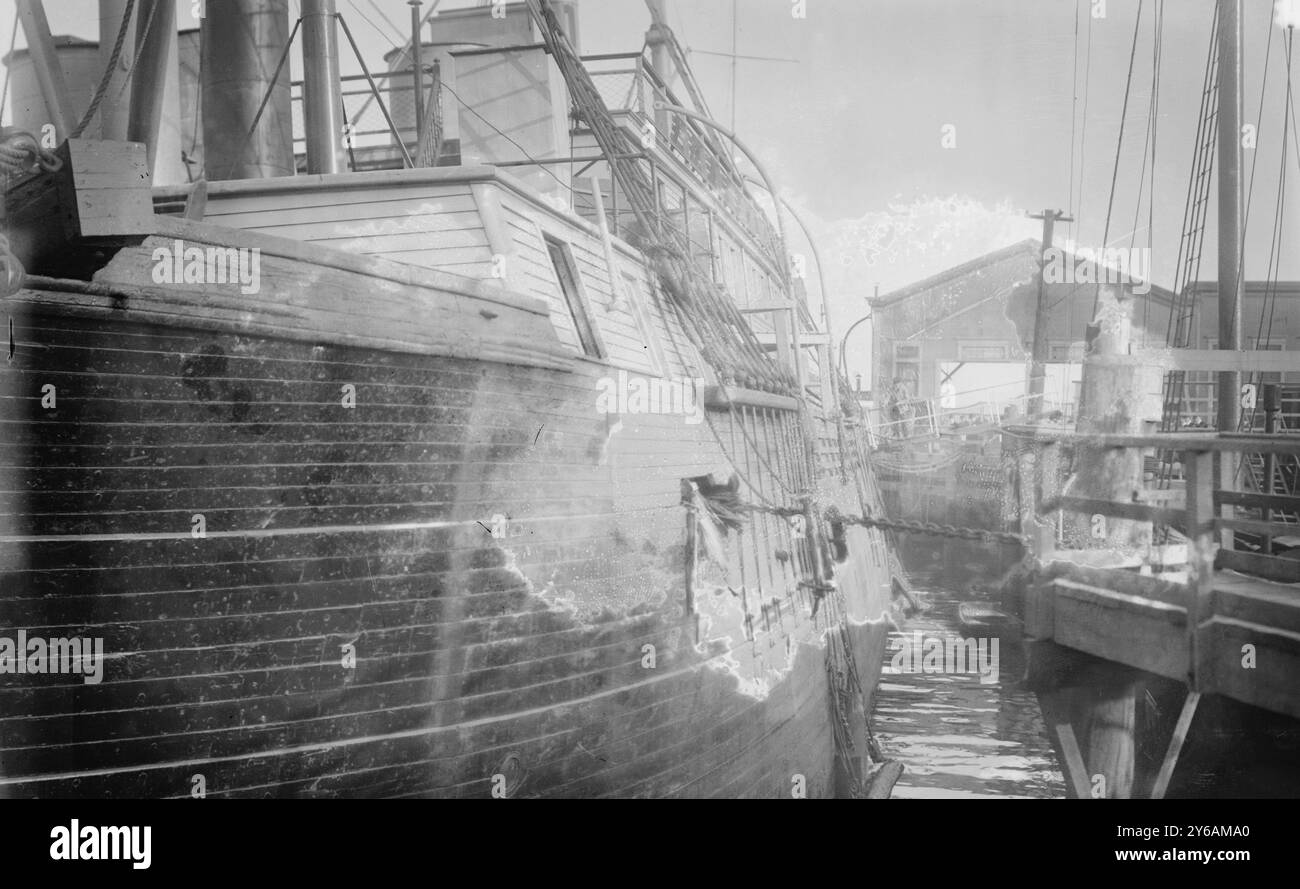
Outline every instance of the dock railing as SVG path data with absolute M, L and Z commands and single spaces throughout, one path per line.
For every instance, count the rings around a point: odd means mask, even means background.
M 1300 549 L 1294 523 L 1278 520 L 1278 514 L 1300 512 L 1300 496 L 1239 490 L 1232 464 L 1251 455 L 1300 456 L 1300 436 L 1193 432 L 1146 435 L 1063 434 L 1018 427 L 1025 444 L 1020 457 L 1019 488 L 1023 535 L 1038 568 L 1024 599 L 1024 632 L 1035 645 L 1046 642 L 1186 683 L 1194 692 L 1226 695 L 1263 708 L 1300 717 L 1300 585 Z M 1109 496 L 1060 488 L 1067 459 L 1085 468 L 1090 482 L 1118 478 L 1156 450 L 1174 451 L 1185 467 L 1185 488 L 1180 492 L 1133 489 L 1127 499 L 1120 497 L 1121 484 L 1112 484 Z M 1059 529 L 1071 520 L 1080 528 L 1103 528 L 1091 547 L 1061 546 Z M 1163 524 L 1184 540 L 1162 544 L 1151 539 L 1151 528 Z M 1123 545 L 1146 537 L 1147 551 L 1141 549 Z
M 909 399 L 892 406 L 875 407 L 870 410 L 867 434 L 871 447 L 876 448 L 889 444 L 920 439 L 936 439 L 943 436 L 976 434 L 995 430 L 1007 423 L 1008 411 L 1018 418 L 1023 419 L 1032 400 L 1043 396 L 1022 394 L 1007 398 L 990 397 L 974 403 L 966 403 L 962 406 L 944 407 L 942 398 L 922 399 Z M 1044 400 L 1043 424 L 1055 428 L 1069 429 L 1074 421 L 1074 405 Z
M 1233 470 L 1237 462 L 1252 455 L 1300 457 L 1300 436 L 1218 433 L 1177 433 L 1150 435 L 1089 435 L 1016 427 L 1012 431 L 1028 446 L 1021 455 L 1022 516 L 1042 524 L 1045 517 L 1057 510 L 1169 527 L 1188 540 L 1188 571 L 1211 564 L 1284 582 L 1300 583 L 1300 558 L 1281 558 L 1275 549 L 1300 549 L 1294 516 L 1300 512 L 1300 496 L 1242 489 L 1241 476 Z M 1181 488 L 1158 490 L 1136 480 L 1129 502 L 1059 493 L 1061 461 L 1069 454 L 1087 450 L 1106 452 L 1137 452 L 1140 458 L 1161 450 L 1176 452 L 1186 481 Z M 1039 557 L 1058 555 L 1055 538 L 1036 538 Z M 1026 480 L 1032 487 L 1032 502 L 1024 502 Z M 1240 549 L 1231 548 L 1236 536 L 1245 541 Z

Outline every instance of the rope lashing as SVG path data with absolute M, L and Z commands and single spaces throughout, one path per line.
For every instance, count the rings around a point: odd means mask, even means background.
M 41 146 L 36 138 L 30 132 L 3 127 L 0 131 L 0 170 L 10 176 L 20 176 L 33 172 L 38 169 L 48 172 L 57 172 L 62 169 L 63 163 L 59 157 Z

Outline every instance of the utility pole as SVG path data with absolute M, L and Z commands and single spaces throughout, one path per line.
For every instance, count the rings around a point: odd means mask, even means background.
M 1063 211 L 1046 209 L 1039 214 L 1029 214 L 1029 218 L 1042 220 L 1043 230 L 1035 312 L 1031 346 L 1031 360 L 1028 391 L 1027 415 L 1030 422 L 1035 423 L 1041 419 L 1045 384 L 1045 365 L 1049 357 L 1047 340 L 1048 320 L 1046 309 L 1046 285 L 1045 276 L 1048 250 L 1052 248 L 1055 222 L 1074 222 L 1073 218 L 1065 216 Z
M 1240 0 L 1222 0 L 1218 6 L 1219 49 L 1218 128 L 1218 213 L 1218 349 L 1223 350 L 1241 350 L 1241 212 L 1241 40 Z M 1240 373 L 1225 371 L 1218 374 L 1217 401 L 1217 426 L 1220 431 L 1235 432 L 1239 423 Z M 1224 464 L 1236 463 L 1225 458 Z

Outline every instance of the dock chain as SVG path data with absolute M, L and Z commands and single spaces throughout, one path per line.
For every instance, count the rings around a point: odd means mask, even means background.
M 986 542 L 1007 543 L 1024 545 L 1027 539 L 1022 535 L 1011 532 L 998 531 L 960 527 L 930 522 L 895 520 L 848 515 L 837 515 L 833 520 L 858 525 L 888 530 Z
M 1028 539 L 1023 535 L 1011 532 L 961 527 L 930 522 L 899 520 L 844 514 L 834 507 L 830 507 L 825 514 L 826 519 L 831 522 L 858 525 L 886 530 L 995 543 L 1014 544 L 1028 547 Z M 806 514 L 803 508 L 751 506 L 752 510 L 786 517 Z

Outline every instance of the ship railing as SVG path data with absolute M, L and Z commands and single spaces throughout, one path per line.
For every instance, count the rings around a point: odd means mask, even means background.
M 459 144 L 438 145 L 431 154 L 428 150 L 430 143 L 440 143 L 443 124 L 442 82 L 437 61 L 424 65 L 421 94 L 427 123 L 425 145 L 421 145 L 420 135 L 416 130 L 415 91 L 412 68 L 371 72 L 378 87 L 383 106 L 376 100 L 365 75 L 345 75 L 340 78 L 347 128 L 339 135 L 352 171 L 399 169 L 406 165 L 400 145 L 413 160 L 423 153 L 434 155 L 427 158 L 425 165 L 434 166 L 440 163 L 459 163 Z M 292 81 L 291 88 L 294 151 L 300 167 L 305 169 L 306 147 L 305 120 L 302 111 L 302 81 Z M 390 128 L 385 109 L 394 126 Z M 427 137 L 431 132 L 436 138 L 431 140 Z
M 719 203 L 721 209 L 734 221 L 770 256 L 783 257 L 779 238 L 767 215 L 750 194 L 729 158 L 720 153 L 727 149 L 704 126 L 686 117 L 656 111 L 656 102 L 687 106 L 666 84 L 642 53 L 615 53 L 582 57 L 589 74 L 615 118 L 631 130 L 638 142 L 645 133 L 651 133 L 659 150 L 672 158 Z

